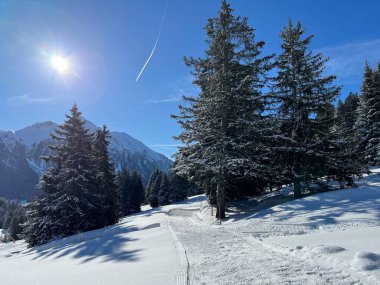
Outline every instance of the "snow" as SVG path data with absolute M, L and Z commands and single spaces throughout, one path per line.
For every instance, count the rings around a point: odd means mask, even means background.
M 380 175 L 374 174 L 358 182 L 359 187 L 354 189 L 332 191 L 294 200 L 251 214 L 237 214 L 229 211 L 230 217 L 219 226 L 217 221 L 211 216 L 210 207 L 202 207 L 189 216 L 185 205 L 172 217 L 175 231 L 186 249 L 190 264 L 189 279 L 196 284 L 232 284 L 238 284 L 380 284 Z M 281 195 L 269 194 L 268 196 L 283 196 Z M 378 174 L 379 168 L 372 171 Z
M 37 123 L 22 129 L 15 132 L 15 136 L 22 142 L 27 146 L 30 147 L 35 143 L 45 140 L 50 138 L 50 134 L 54 132 L 54 129 L 58 128 L 58 125 L 53 122 L 49 121 L 45 121 L 47 122 Z
M 10 138 L 17 140 L 23 143 L 28 147 L 30 147 L 34 144 L 50 138 L 50 134 L 55 132 L 53 131 L 58 128 L 58 124 L 51 121 L 36 123 L 30 126 L 24 128 L 13 133 L 11 132 L 0 131 L 0 135 L 6 144 L 5 139 Z M 146 153 L 149 158 L 153 160 L 161 160 L 165 158 L 162 154 L 155 152 L 138 140 L 134 138 L 128 134 L 123 132 L 110 132 L 111 137 L 110 142 L 110 148 L 114 151 L 118 151 L 127 150 L 131 152 L 139 152 Z M 95 132 L 100 127 L 98 127 L 90 121 L 84 119 L 85 121 L 85 127 L 89 129 L 91 132 Z
M 25 146 L 26 154 L 26 159 L 31 169 L 39 176 L 46 170 L 45 162 L 39 158 L 40 154 L 46 155 L 48 152 L 48 144 L 47 140 L 50 139 L 50 134 L 55 132 L 53 131 L 59 127 L 56 123 L 49 121 L 37 123 L 22 129 L 15 132 L 5 131 L 0 131 L 0 146 L 4 146 L 6 151 L 10 153 L 5 153 L 5 157 L 0 157 L 0 160 L 5 166 L 14 170 L 18 167 L 19 162 L 12 157 L 16 144 L 21 144 Z M 161 154 L 154 151 L 141 142 L 126 133 L 120 132 L 110 132 L 110 145 L 109 149 L 111 156 L 115 163 L 117 170 L 127 167 L 133 170 L 139 170 L 146 181 L 148 180 L 151 171 L 158 167 L 165 171 L 169 170 L 173 163 L 170 159 Z M 86 119 L 85 125 L 91 132 L 95 132 L 99 128 L 91 122 Z M 38 149 L 33 149 L 33 145 L 44 142 Z M 130 157 L 123 156 L 127 154 L 132 156 Z
M 228 211 L 229 216 L 220 226 L 213 216 L 203 194 L 180 203 L 153 209 L 148 206 L 143 206 L 143 212 L 126 218 L 114 226 L 65 238 L 34 249 L 26 249 L 23 242 L 0 245 L 0 284 L 158 284 L 340 284 L 380 284 L 380 175 L 374 174 L 358 182 L 359 188 L 327 192 L 290 201 L 261 210 L 256 200 L 250 201 L 254 207 L 243 213 Z M 277 196 L 269 193 L 267 198 Z
M 148 158 L 152 159 L 153 160 L 161 160 L 163 159 L 163 155 L 153 151 L 141 142 L 126 133 L 120 132 L 111 132 L 110 135 L 111 135 L 110 144 L 110 150 L 113 151 L 118 151 L 127 149 L 128 151 L 133 152 L 139 152 L 146 153 Z
M 183 281 L 183 271 L 180 267 L 180 258 L 167 223 L 166 214 L 147 212 L 126 218 L 114 226 L 73 236 L 31 249 L 26 249 L 24 242 L 19 242 L 0 245 L 0 284 L 4 285 L 23 284 L 69 284 L 73 285 L 80 284 L 176 284 L 176 278 Z

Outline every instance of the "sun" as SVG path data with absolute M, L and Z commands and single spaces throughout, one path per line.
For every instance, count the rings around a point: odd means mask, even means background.
M 50 60 L 51 65 L 57 72 L 61 74 L 65 74 L 69 72 L 70 68 L 70 63 L 68 59 L 62 56 L 57 55 L 53 55 Z

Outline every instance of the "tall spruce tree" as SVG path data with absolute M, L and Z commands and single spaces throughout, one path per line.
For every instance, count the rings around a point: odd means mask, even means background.
M 110 225 L 116 223 L 120 216 L 121 208 L 120 202 L 121 197 L 116 184 L 116 177 L 114 167 L 110 159 L 108 150 L 110 134 L 105 125 L 102 129 L 98 129 L 95 135 L 93 146 L 93 158 L 95 166 L 97 187 L 99 187 L 101 198 L 101 208 L 99 209 L 99 213 L 102 217 L 104 225 Z
M 300 22 L 294 26 L 289 19 L 288 26 L 283 29 L 280 35 L 283 41 L 281 45 L 282 52 L 276 59 L 277 76 L 275 76 L 271 94 L 272 104 L 277 107 L 277 120 L 279 127 L 279 133 L 276 137 L 278 143 L 276 150 L 282 155 L 289 179 L 294 185 L 294 196 L 299 197 L 302 191 L 301 182 L 326 174 L 329 162 L 332 158 L 331 152 L 333 143 L 329 137 L 331 125 L 331 117 L 323 114 L 325 108 L 331 106 L 334 100 L 340 92 L 340 88 L 333 85 L 335 76 L 324 76 L 325 64 L 328 59 L 323 59 L 322 54 L 313 55 L 309 47 L 313 36 L 304 36 L 305 31 Z
M 98 212 L 102 207 L 102 196 L 100 191 L 96 184 L 96 170 L 92 156 L 92 149 L 93 135 L 84 127 L 85 123 L 81 118 L 81 114 L 78 109 L 77 105 L 74 105 L 70 111 L 70 115 L 66 115 L 66 121 L 51 135 L 56 144 L 50 146 L 53 153 L 44 159 L 53 166 L 42 175 L 39 186 L 41 193 L 34 201 L 27 206 L 27 222 L 25 228 L 25 232 L 27 243 L 31 246 L 44 243 L 54 239 L 101 227 L 103 221 Z
M 149 180 L 146 192 L 147 194 L 147 200 L 150 205 L 152 208 L 160 206 L 159 205 L 159 191 L 162 179 L 162 174 L 160 170 L 156 169 L 152 174 Z
M 366 140 L 367 140 L 365 148 L 365 161 L 368 166 L 374 166 L 380 164 L 380 61 L 378 65 L 372 72 L 369 70 L 365 72 L 369 74 L 368 83 L 365 87 L 365 97 L 367 109 L 366 116 L 368 127 Z
M 190 188 L 194 185 L 192 185 L 184 178 L 175 174 L 176 173 L 171 173 L 169 178 L 170 184 L 170 190 L 169 199 L 170 203 L 179 202 L 177 201 L 185 200 L 189 194 L 191 194 L 192 189 Z
M 226 1 L 222 1 L 218 16 L 209 20 L 206 26 L 207 38 L 206 42 L 208 46 L 204 58 L 185 58 L 186 65 L 193 68 L 194 83 L 200 87 L 200 94 L 196 97 L 182 97 L 186 104 L 179 106 L 180 115 L 174 115 L 183 130 L 176 138 L 182 141 L 185 146 L 179 148 L 175 170 L 178 174 L 183 175 L 195 182 L 201 187 L 206 184 L 216 186 L 216 191 L 208 190 L 209 194 L 216 193 L 217 206 L 217 218 L 225 218 L 225 201 L 226 193 L 235 179 L 261 177 L 261 157 L 267 157 L 260 152 L 265 149 L 259 146 L 259 142 L 263 127 L 261 123 L 261 117 L 263 106 L 260 96 L 265 80 L 265 74 L 271 66 L 268 64 L 269 58 L 260 56 L 264 42 L 255 40 L 253 28 L 249 27 L 247 18 L 236 17 L 232 14 L 233 10 Z
M 332 165 L 331 169 L 336 179 L 341 182 L 345 181 L 352 185 L 353 179 L 352 175 L 355 174 L 359 175 L 361 171 L 361 168 L 358 160 L 356 138 L 355 124 L 357 120 L 358 116 L 359 96 L 351 92 L 344 101 L 339 100 L 336 113 L 336 118 L 335 127 L 331 136 L 337 137 L 339 143 L 336 151 L 335 156 L 339 162 L 336 166 Z
M 119 188 L 119 192 L 121 196 L 121 212 L 123 216 L 127 215 L 128 213 L 128 207 L 129 197 L 128 193 L 131 183 L 131 177 L 130 173 L 128 169 L 124 169 L 117 173 L 117 183 Z
M 131 175 L 132 186 L 133 190 L 131 191 L 130 200 L 130 207 L 132 212 L 133 210 L 133 214 L 141 211 L 141 206 L 143 202 L 144 190 L 145 190 L 143 185 L 141 176 L 135 171 L 133 171 Z
M 171 189 L 169 180 L 166 174 L 167 173 L 163 173 L 161 177 L 162 177 L 159 189 L 158 198 L 158 202 L 160 206 L 164 206 L 170 204 L 170 191 Z
M 141 210 L 141 205 L 143 201 L 144 188 L 142 182 L 141 176 L 135 171 L 131 173 L 126 169 L 125 169 L 118 173 L 118 182 L 122 198 L 122 211 L 123 215 L 128 215 L 142 211 Z
M 357 120 L 355 124 L 356 138 L 356 143 L 357 147 L 356 150 L 358 157 L 358 159 L 363 169 L 363 171 L 367 169 L 371 162 L 366 154 L 366 149 L 370 139 L 370 124 L 368 119 L 369 103 L 368 101 L 371 95 L 373 88 L 373 76 L 374 72 L 367 62 L 366 62 L 361 90 L 361 95 L 359 99 L 358 114 Z

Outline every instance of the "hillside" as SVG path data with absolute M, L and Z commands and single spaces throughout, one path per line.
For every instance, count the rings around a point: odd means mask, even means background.
M 28 250 L 22 241 L 0 245 L 0 284 L 7 284 L 97 284 L 282 284 L 380 284 L 380 249 L 377 244 L 380 233 L 380 175 L 374 174 L 358 182 L 359 188 L 323 193 L 288 202 L 251 214 L 231 213 L 220 227 L 211 216 L 203 195 L 194 197 L 182 203 L 152 210 L 147 207 L 142 213 L 125 218 L 115 226 L 74 236 Z M 24 274 L 17 274 L 22 266 Z
M 37 194 L 36 186 L 40 176 L 47 167 L 41 157 L 48 154 L 49 150 L 48 146 L 53 142 L 50 139 L 50 135 L 58 126 L 55 122 L 49 121 L 35 124 L 14 132 L 0 131 L 0 178 L 2 183 L 0 185 L 0 197 L 25 200 Z M 109 150 L 117 171 L 126 168 L 132 171 L 135 170 L 140 173 L 146 184 L 151 173 L 157 168 L 168 172 L 172 165 L 172 161 L 164 156 L 150 149 L 144 144 L 126 133 L 120 132 L 110 132 L 111 137 Z M 86 127 L 93 132 L 98 128 L 92 123 L 86 120 Z

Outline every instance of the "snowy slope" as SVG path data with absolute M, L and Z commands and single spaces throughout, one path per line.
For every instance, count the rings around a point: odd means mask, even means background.
M 211 216 L 204 196 L 200 195 L 181 203 L 152 210 L 145 206 L 142 213 L 128 217 L 115 226 L 70 237 L 30 250 L 21 241 L 14 244 L 0 245 L 0 284 L 166 284 L 232 284 L 236 285 L 245 284 L 366 284 L 373 285 L 380 284 L 380 175 L 372 175 L 360 181 L 360 188 L 323 193 L 284 203 L 251 215 L 233 215 L 219 226 Z
M 174 228 L 188 255 L 190 266 L 190 280 L 196 284 L 341 284 L 380 284 L 380 175 L 374 174 L 358 182 L 360 188 L 329 192 L 291 201 L 262 211 L 252 215 L 233 215 L 219 226 L 210 215 L 210 211 L 202 210 L 191 211 L 190 204 L 174 211 L 172 216 Z
M 77 235 L 60 240 L 32 249 L 26 249 L 23 242 L 0 244 L 0 285 L 28 285 L 32 284 L 47 285 L 68 285 L 133 284 L 137 285 L 178 284 L 176 280 L 183 281 L 185 272 L 181 269 L 181 258 L 177 250 L 175 241 L 167 223 L 165 215 L 161 213 L 138 215 L 125 219 L 118 224 L 110 227 Z

